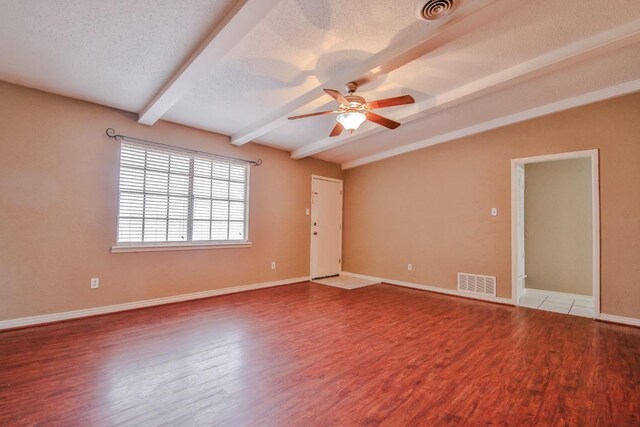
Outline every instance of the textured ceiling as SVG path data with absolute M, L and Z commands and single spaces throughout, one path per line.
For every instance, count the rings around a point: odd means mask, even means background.
M 415 19 L 416 0 L 279 0 L 271 10 L 239 35 L 207 68 L 206 77 L 190 80 L 188 89 L 172 103 L 162 119 L 234 136 L 259 123 L 272 123 L 254 136 L 256 142 L 290 151 L 303 150 L 321 140 L 322 148 L 311 153 L 316 157 L 339 163 L 348 163 L 533 108 L 640 79 L 640 0 L 461 0 L 457 11 L 444 21 L 428 22 Z M 219 24 L 241 6 L 245 11 L 262 0 L 191 0 L 183 3 L 158 0 L 60 0 L 56 1 L 2 0 L 0 4 L 0 79 L 134 112 L 141 112 Z M 366 122 L 354 137 L 330 140 L 332 149 L 323 145 L 336 119 L 330 115 L 297 121 L 271 120 L 275 112 L 291 115 L 335 108 L 330 97 L 322 95 L 321 87 L 341 76 L 356 80 L 363 66 L 384 54 L 393 58 L 374 72 L 379 76 L 361 87 L 358 93 L 370 100 L 405 94 L 413 95 L 418 104 L 379 111 L 386 116 L 400 120 L 404 125 L 392 132 Z M 563 51 L 573 47 L 559 63 L 541 71 L 531 64 L 551 53 Z M 409 61 L 399 62 L 406 46 L 418 45 L 432 36 L 443 35 Z M 523 67 L 527 68 L 518 79 L 484 89 L 481 83 Z M 430 109 L 439 99 L 464 92 L 464 96 L 442 108 Z M 624 28 L 629 41 L 616 45 L 616 36 L 601 36 Z M 481 24 L 465 24 L 465 19 L 483 15 L 492 18 Z M 586 55 L 588 45 L 598 48 Z M 503 11 L 489 8 L 504 5 Z
M 176 2 L 161 0 L 107 0 L 1 0 L 0 5 L 0 79 L 76 98 L 135 112 L 140 111 L 229 10 L 234 0 L 190 0 L 186 2 Z
M 429 24 L 417 21 L 414 14 L 415 0 L 374 1 L 368 0 L 281 0 L 259 25 L 252 29 L 217 66 L 212 69 L 209 77 L 190 92 L 167 113 L 166 119 L 178 122 L 190 120 L 199 125 L 205 124 L 211 130 L 231 134 L 243 125 L 246 115 L 254 121 L 264 115 L 275 105 L 283 104 L 328 80 L 338 72 L 370 57 L 394 42 L 397 37 L 410 36 Z
M 342 164 L 407 145 L 430 139 L 512 114 L 594 91 L 603 87 L 608 87 L 640 77 L 640 61 L 628 59 L 640 57 L 640 45 L 635 45 L 599 57 L 592 61 L 581 62 L 570 68 L 560 70 L 484 96 L 457 106 L 432 114 L 406 124 L 392 132 L 381 132 L 371 136 L 316 155 L 316 157 L 329 161 Z M 581 77 L 576 82 L 576 74 Z
M 437 49 L 385 76 L 382 82 L 364 86 L 360 90 L 360 94 L 368 99 L 377 99 L 410 93 L 418 102 L 440 94 L 563 46 L 620 24 L 640 18 L 640 1 L 602 2 L 536 0 L 492 24 L 480 28 Z M 283 126 L 264 136 L 259 140 L 275 145 L 277 141 L 289 150 L 317 140 L 316 134 L 305 133 L 307 124 L 295 123 Z M 621 58 L 626 63 L 640 63 L 640 57 Z M 383 111 L 388 117 L 393 118 L 395 110 Z M 621 7 L 612 8 L 610 3 L 620 3 Z M 580 81 L 576 80 L 568 85 L 580 85 Z M 325 129 L 325 137 L 331 129 L 328 125 Z M 535 96 L 539 94 L 536 89 L 530 95 Z M 585 7 L 585 3 L 590 3 L 589 7 Z M 310 112 L 306 110 L 297 113 Z

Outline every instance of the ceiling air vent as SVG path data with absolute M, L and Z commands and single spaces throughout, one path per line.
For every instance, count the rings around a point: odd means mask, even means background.
M 488 276 L 464 273 L 458 273 L 458 291 L 468 292 L 481 295 L 490 296 L 496 296 L 496 276 Z
M 426 0 L 428 1 L 421 0 L 418 4 L 416 11 L 419 19 L 431 21 L 440 19 L 448 15 L 456 9 L 458 2 L 457 0 Z

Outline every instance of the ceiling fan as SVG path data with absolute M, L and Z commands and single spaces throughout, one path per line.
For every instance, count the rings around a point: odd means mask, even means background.
M 348 95 L 343 95 L 339 91 L 331 89 L 324 89 L 325 92 L 331 96 L 338 102 L 339 106 L 337 110 L 325 111 L 290 117 L 287 119 L 292 120 L 328 114 L 339 114 L 336 118 L 338 122 L 331 132 L 329 137 L 335 137 L 341 134 L 345 129 L 352 133 L 364 122 L 368 120 L 377 124 L 391 129 L 395 129 L 400 126 L 400 123 L 389 119 L 372 112 L 375 109 L 414 103 L 415 101 L 412 96 L 407 95 L 390 98 L 368 102 L 362 97 L 354 94 L 358 87 L 358 84 L 354 82 L 348 82 L 345 87 Z

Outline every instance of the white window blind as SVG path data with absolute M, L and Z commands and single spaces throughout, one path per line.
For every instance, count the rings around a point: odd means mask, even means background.
M 247 240 L 248 197 L 248 163 L 230 160 L 164 147 L 122 141 L 120 155 L 119 207 L 117 239 L 118 243 L 129 244 L 172 242 L 194 243 L 213 242 L 241 242 Z

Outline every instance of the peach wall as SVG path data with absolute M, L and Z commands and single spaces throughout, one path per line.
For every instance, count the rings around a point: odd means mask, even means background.
M 149 127 L 138 125 L 133 114 L 0 82 L 0 279 L 0 320 L 116 304 L 240 285 L 307 276 L 309 272 L 309 218 L 304 211 L 310 207 L 311 174 L 339 178 L 343 177 L 339 166 L 314 159 L 291 161 L 289 153 L 253 144 L 241 148 L 230 146 L 227 137 L 165 122 Z M 251 170 L 250 231 L 251 248 L 111 254 L 110 248 L 115 242 L 116 224 L 119 145 L 103 133 L 109 126 L 121 133 L 198 150 L 237 156 L 250 159 L 263 158 L 264 164 Z M 90 277 L 100 277 L 100 290 L 89 290 Z M 277 261 L 277 270 L 271 270 L 270 262 Z
M 511 298 L 510 160 L 516 158 L 597 148 L 600 152 L 601 228 L 601 312 L 614 315 L 640 318 L 640 94 L 634 94 L 533 120 L 413 152 L 346 171 L 344 197 L 344 270 L 366 275 L 455 289 L 457 271 L 498 276 L 498 297 Z M 491 217 L 491 207 L 498 207 L 498 217 Z M 413 263 L 413 271 L 407 271 L 407 263 Z

